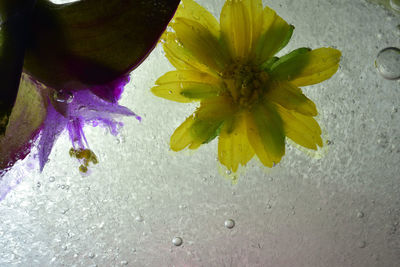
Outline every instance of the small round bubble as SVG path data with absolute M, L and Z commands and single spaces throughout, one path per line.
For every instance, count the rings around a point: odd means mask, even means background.
M 53 97 L 55 101 L 62 103 L 68 103 L 68 104 L 72 102 L 74 97 L 73 93 L 68 91 L 60 90 L 59 91 L 55 90 L 53 94 Z
M 359 241 L 358 243 L 358 247 L 361 248 L 365 248 L 367 244 L 365 241 Z
M 392 80 L 396 80 L 400 78 L 400 49 L 395 47 L 389 47 L 384 49 L 379 52 L 375 61 L 375 66 L 377 70 L 382 77 L 386 79 Z
M 135 220 L 138 222 L 143 222 L 144 220 L 144 218 L 140 215 L 139 215 L 135 217 Z
M 182 238 L 180 237 L 174 237 L 172 240 L 173 245 L 177 246 L 181 246 L 183 242 Z
M 226 228 L 231 229 L 235 226 L 235 224 L 234 220 L 230 219 L 229 219 L 225 221 L 224 224 Z

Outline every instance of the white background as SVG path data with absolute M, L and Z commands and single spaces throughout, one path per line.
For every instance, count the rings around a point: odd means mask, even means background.
M 179 104 L 155 97 L 149 91 L 158 77 L 172 68 L 158 46 L 143 64 L 133 72 L 131 82 L 126 88 L 121 103 L 143 117 L 141 124 L 133 118 L 125 118 L 121 136 L 116 138 L 100 128 L 84 128 L 90 146 L 99 158 L 99 164 L 92 168 L 89 176 L 80 176 L 78 169 L 79 163 L 67 155 L 71 145 L 66 134 L 60 137 L 42 174 L 38 173 L 32 158 L 19 163 L 3 179 L 21 179 L 21 183 L 0 203 L 0 266 L 278 266 L 282 267 L 303 266 L 368 266 L 394 267 L 400 265 L 400 82 L 384 80 L 377 72 L 374 63 L 377 53 L 387 46 L 400 46 L 400 16 L 393 11 L 363 0 L 282 0 L 265 2 L 290 23 L 296 26 L 292 40 L 281 54 L 302 46 L 312 47 L 333 46 L 341 50 L 343 55 L 339 71 L 334 77 L 324 83 L 304 88 L 304 92 L 316 103 L 320 114 L 318 120 L 323 128 L 325 141 L 329 140 L 333 143 L 321 150 L 322 158 L 318 159 L 288 144 L 286 154 L 281 163 L 272 169 L 265 168 L 256 160 L 252 160 L 240 175 L 237 184 L 232 184 L 217 161 L 217 141 L 192 152 L 169 152 L 169 138 L 173 131 L 195 108 L 195 104 Z M 217 17 L 223 4 L 222 0 L 198 0 Z M 178 248 L 172 244 L 173 237 L 181 237 L 184 243 Z M 235 228 L 229 229 L 223 225 L 226 219 L 235 220 Z

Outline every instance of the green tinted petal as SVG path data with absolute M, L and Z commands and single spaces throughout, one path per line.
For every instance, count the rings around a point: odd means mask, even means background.
M 332 48 L 318 48 L 318 49 L 306 51 L 303 53 L 297 53 L 278 64 L 280 62 L 276 62 L 271 74 L 275 79 L 288 81 L 297 86 L 304 86 L 318 83 L 330 78 L 338 70 L 341 54 L 339 50 Z
M 236 110 L 232 103 L 230 98 L 221 96 L 208 99 L 202 100 L 200 106 L 193 115 L 187 118 L 186 121 L 179 126 L 171 137 L 171 150 L 178 151 L 187 147 L 190 149 L 196 149 L 201 146 L 201 144 L 207 143 L 214 139 L 219 134 L 220 128 L 224 121 L 233 116 Z
M 295 86 L 289 82 L 279 81 L 274 81 L 270 83 L 270 89 L 266 92 L 265 97 L 265 101 L 271 101 L 280 105 L 289 110 L 293 110 L 305 115 L 312 116 L 316 116 L 318 113 L 315 105 L 313 101 L 312 101 L 303 94 L 301 89 Z
M 32 26 L 32 40 L 27 50 L 24 67 L 26 71 L 45 84 L 57 88 L 75 89 L 86 88 L 91 85 L 103 84 L 111 81 L 128 72 L 142 61 L 154 47 L 172 16 L 179 2 L 178 0 L 156 0 L 152 1 L 132 0 L 87 0 L 61 5 L 57 5 L 45 0 L 37 0 Z
M 285 64 L 284 63 L 289 61 L 298 56 L 299 56 L 303 55 L 312 50 L 309 48 L 308 48 L 302 47 L 304 48 L 300 48 L 296 49 L 282 57 L 278 60 L 274 62 L 270 68 L 271 72 L 272 71 L 278 66 L 281 64 Z M 299 67 L 298 64 L 297 67 Z
M 176 33 L 179 42 L 201 63 L 209 67 L 213 71 L 217 72 L 217 73 L 222 71 L 228 62 L 228 57 L 227 52 L 220 43 L 218 39 L 210 32 L 210 30 L 199 23 L 185 18 L 176 18 L 175 22 L 172 26 Z
M 195 120 L 195 121 L 192 126 L 191 131 L 192 135 L 198 140 L 201 140 L 203 144 L 204 143 L 208 143 L 210 142 L 219 134 L 220 128 L 223 122 L 222 120 L 215 120 L 217 121 L 209 120 Z
M 256 45 L 255 50 L 256 57 L 258 62 L 257 63 L 261 64 L 266 61 L 286 46 L 290 39 L 294 30 L 294 26 L 289 24 L 275 13 L 276 12 L 267 7 L 265 7 L 264 12 L 264 24 L 263 31 Z
M 280 161 L 285 152 L 285 134 L 283 128 L 283 123 L 281 118 L 276 109 L 267 103 L 261 103 L 258 105 L 254 106 L 250 113 L 248 113 L 246 121 L 247 123 L 247 132 L 250 144 L 251 144 L 256 154 L 262 163 L 266 166 L 271 167 Z

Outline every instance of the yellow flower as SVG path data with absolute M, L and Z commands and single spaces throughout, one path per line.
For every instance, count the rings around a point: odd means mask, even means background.
M 156 86 L 151 89 L 156 96 L 179 102 L 200 101 L 200 107 L 180 125 L 172 135 L 170 145 L 172 150 L 177 151 L 187 148 L 195 149 L 219 136 L 218 149 L 218 160 L 231 171 L 236 172 L 239 165 L 245 165 L 255 154 L 265 166 L 271 167 L 280 161 L 285 152 L 285 136 L 302 146 L 316 151 L 318 145 L 322 148 L 321 129 L 313 117 L 317 115 L 316 105 L 303 94 L 299 87 L 319 83 L 329 78 L 337 71 L 341 55 L 340 51 L 332 48 L 321 48 L 313 50 L 306 48 L 299 48 L 280 58 L 274 57 L 290 40 L 294 27 L 286 22 L 271 9 L 262 5 L 262 0 L 226 0 L 220 16 L 220 23 L 206 10 L 192 0 L 183 0 L 170 26 L 175 31 L 167 31 L 163 36 L 163 47 L 167 58 L 177 70 L 166 73 L 156 81 Z

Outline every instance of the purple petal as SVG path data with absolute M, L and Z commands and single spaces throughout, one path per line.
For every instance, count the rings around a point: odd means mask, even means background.
M 120 77 L 117 79 L 107 84 L 103 85 L 94 86 L 89 89 L 93 92 L 93 93 L 99 97 L 112 103 L 116 103 L 120 98 L 123 91 L 125 85 L 129 82 L 130 79 L 129 74 Z
M 86 121 L 96 120 L 100 118 L 111 119 L 115 117 L 115 115 L 134 116 L 139 119 L 139 116 L 138 116 L 127 108 L 119 105 L 116 103 L 111 103 L 102 99 L 94 94 L 88 90 L 83 90 L 74 92 L 74 98 L 73 102 L 69 106 L 69 117 L 82 117 Z
M 38 146 L 39 160 L 40 167 L 40 171 L 42 171 L 47 161 L 55 141 L 57 138 L 65 128 L 69 120 L 56 111 L 54 107 L 50 103 L 48 104 L 47 115 L 45 121 L 44 121 Z
M 69 134 L 70 138 L 74 148 L 76 148 L 76 144 L 79 148 L 83 148 L 88 146 L 88 144 L 85 136 L 83 131 L 83 127 L 84 125 L 80 118 L 72 118 L 74 119 L 70 119 L 67 125 L 67 127 Z
M 115 136 L 118 134 L 118 130 L 123 124 L 120 122 L 114 121 L 116 120 L 110 119 L 101 118 L 96 120 L 97 121 L 102 125 L 107 127 L 110 131 L 111 134 Z

